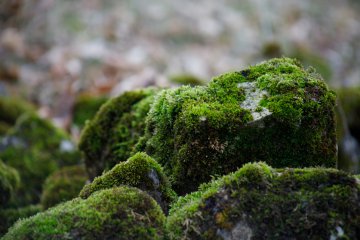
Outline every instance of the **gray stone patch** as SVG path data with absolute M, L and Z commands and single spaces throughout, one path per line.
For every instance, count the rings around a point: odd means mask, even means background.
M 222 239 L 227 240 L 250 240 L 253 235 L 253 232 L 246 222 L 241 220 L 236 224 L 234 228 L 230 230 L 220 229 L 217 230 L 217 235 L 221 237 Z
M 265 117 L 269 115 L 271 115 L 271 113 L 267 108 L 261 107 L 259 104 L 261 100 L 262 100 L 264 96 L 268 95 L 267 91 L 265 90 L 261 90 L 256 86 L 256 82 L 243 82 L 245 83 L 240 83 L 237 85 L 239 89 L 240 88 L 244 89 L 245 93 L 245 99 L 240 105 L 241 108 L 248 110 L 252 113 L 253 121 L 256 121 Z M 257 110 L 260 106 L 262 111 L 257 111 Z
M 148 176 L 152 181 L 154 185 L 154 188 L 157 189 L 160 185 L 160 181 L 158 175 L 154 169 L 151 169 L 149 173 L 148 172 Z

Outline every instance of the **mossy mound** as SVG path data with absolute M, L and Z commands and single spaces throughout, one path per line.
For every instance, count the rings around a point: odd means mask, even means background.
M 96 97 L 88 95 L 80 95 L 76 100 L 74 104 L 73 113 L 73 123 L 77 126 L 81 128 L 83 127 L 86 121 L 92 119 L 101 106 L 109 99 L 105 97 Z
M 0 237 L 6 233 L 9 227 L 10 227 L 19 219 L 27 218 L 28 217 L 32 216 L 41 211 L 42 211 L 42 206 L 38 204 L 39 205 L 30 205 L 25 207 L 19 208 L 10 208 L 0 209 Z
M 184 86 L 177 89 L 164 90 L 157 95 L 147 117 L 145 136 L 140 139 L 136 147 L 137 151 L 145 151 L 163 166 L 166 174 L 171 178 L 175 192 L 182 194 L 196 190 L 199 184 L 210 180 L 212 176 L 223 175 L 236 170 L 240 166 L 247 162 L 262 159 L 274 167 L 300 167 L 319 166 L 334 167 L 336 162 L 336 141 L 334 117 L 335 94 L 329 90 L 322 78 L 312 68 L 304 69 L 296 60 L 284 58 L 267 61 L 238 72 L 231 72 L 214 78 L 208 86 L 194 87 Z
M 23 114 L 17 121 L 14 127 L 8 131 L 7 135 L 1 140 L 0 154 L 0 158 L 8 165 L 16 169 L 20 175 L 22 183 L 18 192 L 14 204 L 18 206 L 25 206 L 29 204 L 38 203 L 41 193 L 42 185 L 47 176 L 60 167 L 64 166 L 77 164 L 80 160 L 80 155 L 71 141 L 67 134 L 56 128 L 48 121 L 40 118 L 34 114 Z
M 134 146 L 142 134 L 143 136 L 145 125 L 145 118 L 149 110 L 154 95 L 158 90 L 150 88 L 149 89 L 127 92 L 115 98 L 110 100 L 102 106 L 93 119 L 87 123 L 83 130 L 79 144 L 79 148 L 83 151 L 87 170 L 91 179 L 102 174 L 103 170 L 109 170 L 119 162 L 125 161 L 129 158 Z
M 46 240 L 53 239 L 138 239 L 161 239 L 164 233 L 164 227 L 165 217 L 156 201 L 147 194 L 139 189 L 126 187 L 119 187 L 96 192 L 86 199 L 78 198 L 56 206 L 34 216 L 17 222 L 8 232 L 2 240 L 13 239 L 23 240 L 28 239 Z
M 171 188 L 170 184 L 161 167 L 156 161 L 144 153 L 137 153 L 126 161 L 118 164 L 109 171 L 98 177 L 96 177 L 92 183 L 85 186 L 80 193 L 80 197 L 85 198 L 89 197 L 93 193 L 97 191 L 123 185 L 126 185 L 138 188 L 145 191 L 157 201 L 164 211 L 167 214 L 169 204 L 175 200 L 176 195 Z
M 248 163 L 234 173 L 230 174 L 208 184 L 202 186 L 199 191 L 180 198 L 177 203 L 172 206 L 167 222 L 167 227 L 170 239 L 356 239 L 360 234 L 360 186 L 354 177 L 343 172 L 334 169 L 316 168 L 292 169 L 288 168 L 280 170 L 273 169 L 264 163 Z
M 0 136 L 6 134 L 7 131 L 14 125 L 16 121 L 22 114 L 27 113 L 33 113 L 35 112 L 35 108 L 31 105 L 19 99 L 10 97 L 0 97 Z
M 182 85 L 199 86 L 203 85 L 205 84 L 205 80 L 199 78 L 193 75 L 189 74 L 180 74 L 178 75 L 174 75 L 169 77 L 169 80 L 174 83 Z
M 61 202 L 67 201 L 76 198 L 88 179 L 88 175 L 87 174 L 84 166 L 78 165 L 76 166 L 64 167 L 56 171 L 49 176 L 46 180 L 43 186 L 43 191 L 41 197 L 41 203 L 45 209 L 53 206 Z
M 20 178 L 18 172 L 14 169 L 10 167 L 5 164 L 0 160 L 0 209 L 4 207 L 8 203 L 12 196 L 14 196 L 14 192 L 16 191 L 20 184 Z

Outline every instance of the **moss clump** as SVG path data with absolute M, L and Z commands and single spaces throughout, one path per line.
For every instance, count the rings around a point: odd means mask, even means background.
M 80 197 L 85 198 L 89 197 L 93 193 L 100 190 L 111 188 L 117 186 L 126 185 L 138 188 L 145 191 L 159 203 L 166 214 L 167 212 L 169 203 L 175 201 L 176 195 L 172 190 L 170 184 L 161 167 L 156 161 L 144 153 L 137 153 L 126 161 L 118 164 L 109 171 L 94 179 L 92 183 L 85 186 L 80 193 Z
M 77 126 L 81 128 L 83 127 L 86 121 L 92 119 L 101 106 L 103 104 L 109 99 L 105 97 L 95 97 L 87 95 L 80 95 L 76 100 L 74 104 L 73 113 L 73 123 Z
M 189 74 L 181 74 L 179 75 L 174 75 L 169 78 L 170 81 L 177 84 L 184 85 L 196 86 L 200 86 L 205 84 L 205 80 L 199 78 L 193 75 Z
M 35 108 L 31 105 L 21 100 L 16 98 L 4 97 L 0 97 L 0 135 L 3 135 L 14 125 L 16 121 L 22 114 L 27 113 L 31 113 L 35 112 Z
M 86 199 L 77 198 L 52 208 L 27 219 L 18 221 L 8 232 L 3 238 L 3 240 L 12 239 L 17 239 L 21 240 L 30 239 L 90 239 L 162 239 L 164 232 L 164 227 L 165 217 L 157 203 L 148 195 L 144 192 L 135 188 L 123 187 L 119 187 L 96 192 Z
M 41 193 L 42 185 L 47 176 L 60 167 L 70 165 L 74 165 L 80 161 L 80 155 L 71 142 L 67 134 L 56 128 L 48 121 L 40 118 L 34 114 L 23 114 L 17 121 L 14 127 L 8 131 L 7 136 L 2 139 L 0 153 L 0 158 L 8 165 L 14 168 L 19 172 L 22 182 L 16 197 L 14 204 L 18 206 L 24 206 L 31 204 L 38 203 Z
M 10 208 L 0 209 L 0 237 L 6 233 L 9 227 L 10 227 L 19 219 L 27 218 L 28 217 L 32 216 L 41 211 L 42 211 L 42 206 L 40 205 L 30 205 L 25 207 L 19 208 Z
M 20 182 L 20 178 L 18 172 L 14 169 L 6 165 L 0 160 L 0 203 L 1 207 L 0 209 L 4 207 L 8 202 L 14 194 L 15 190 L 19 187 Z
M 142 90 L 127 92 L 116 98 L 110 100 L 102 106 L 93 119 L 87 123 L 82 133 L 79 144 L 79 148 L 83 151 L 87 170 L 91 179 L 102 174 L 103 170 L 108 170 L 121 161 L 125 161 L 129 158 L 134 146 L 138 140 L 143 134 L 145 126 L 145 118 L 148 112 L 153 99 L 153 95 L 158 91 L 150 88 Z
M 248 163 L 237 171 L 201 187 L 199 192 L 195 192 L 180 199 L 171 209 L 167 222 L 167 227 L 170 239 L 296 239 L 356 239 L 360 233 L 360 186 L 354 177 L 343 172 L 333 169 L 318 168 L 290 169 L 275 170 L 263 163 Z
M 53 206 L 61 202 L 67 201 L 77 197 L 79 193 L 85 184 L 88 178 L 88 176 L 85 170 L 84 166 L 80 166 L 76 166 L 64 167 L 56 171 L 49 176 L 46 180 L 43 186 L 43 191 L 41 197 L 41 203 L 45 209 Z
M 234 171 L 240 166 L 247 162 L 262 159 L 271 165 L 277 167 L 304 167 L 321 165 L 328 167 L 336 166 L 336 143 L 334 117 L 335 94 L 329 90 L 322 78 L 311 68 L 306 70 L 295 60 L 286 58 L 271 60 L 238 72 L 232 72 L 216 77 L 206 86 L 192 88 L 188 86 L 163 91 L 157 95 L 147 117 L 145 136 L 141 138 L 136 148 L 140 151 L 145 151 L 162 165 L 166 174 L 171 178 L 175 192 L 182 194 L 195 190 L 199 184 L 210 180 L 211 176 L 222 175 Z

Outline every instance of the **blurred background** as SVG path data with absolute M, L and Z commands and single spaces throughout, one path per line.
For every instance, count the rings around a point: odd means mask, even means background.
M 360 2 L 356 0 L 302 0 L 279 0 L 275 1 L 261 0 L 224 1 L 212 0 L 188 0 L 176 1 L 154 0 L 150 2 L 143 0 L 61 0 L 0 0 L 0 95 L 9 98 L 21 98 L 35 105 L 38 112 L 42 117 L 50 119 L 58 126 L 70 132 L 76 141 L 86 119 L 90 118 L 102 103 L 110 97 L 118 95 L 127 90 L 150 86 L 170 87 L 188 83 L 195 85 L 204 83 L 216 75 L 233 70 L 237 70 L 270 58 L 284 56 L 297 58 L 306 66 L 314 66 L 338 95 L 338 106 L 337 110 L 340 168 L 353 172 L 359 172 L 360 140 Z

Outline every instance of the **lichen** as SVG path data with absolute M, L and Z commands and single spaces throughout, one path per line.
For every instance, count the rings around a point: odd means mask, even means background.
M 267 61 L 238 72 L 231 72 L 213 78 L 207 86 L 195 87 L 184 86 L 177 89 L 164 90 L 157 94 L 147 117 L 145 135 L 139 141 L 136 147 L 137 151 L 145 151 L 162 165 L 166 174 L 170 177 L 175 191 L 181 195 L 195 190 L 201 183 L 209 181 L 211 176 L 222 175 L 234 171 L 245 163 L 261 159 L 275 167 L 300 167 L 319 166 L 334 167 L 336 162 L 336 142 L 334 116 L 335 94 L 329 90 L 322 78 L 317 74 L 313 68 L 304 69 L 296 60 L 284 58 Z
M 360 232 L 360 186 L 354 177 L 338 170 L 322 168 L 310 168 L 298 169 L 288 168 L 275 170 L 263 163 L 249 163 L 237 171 L 202 186 L 200 190 L 179 198 L 178 202 L 172 206 L 167 221 L 167 229 L 170 239 L 251 239 L 300 239 L 328 239 L 332 236 L 341 236 L 347 239 L 356 239 Z
M 85 170 L 85 167 L 81 165 L 74 166 L 64 167 L 56 171 L 49 176 L 46 180 L 43 186 L 43 191 L 41 197 L 41 203 L 44 209 L 51 207 L 59 203 L 70 200 L 76 198 L 88 179 L 88 176 Z
M 109 171 L 98 177 L 96 177 L 92 183 L 86 185 L 81 191 L 79 196 L 83 198 L 87 198 L 92 194 L 97 191 L 123 185 L 135 187 L 145 191 L 157 201 L 164 211 L 167 214 L 169 204 L 175 200 L 176 195 L 173 191 L 167 178 L 164 174 L 161 166 L 153 159 L 144 153 L 137 153 L 127 160 L 116 165 Z
M 153 96 L 158 90 L 150 88 L 149 89 L 127 92 L 115 98 L 111 99 L 103 105 L 92 120 L 85 125 L 79 144 L 79 148 L 84 154 L 87 170 L 91 179 L 102 174 L 103 170 L 109 170 L 118 163 L 127 160 L 130 156 L 134 146 L 138 140 L 143 134 L 145 126 L 145 118 L 152 102 Z
M 96 192 L 86 199 L 77 198 L 56 206 L 34 216 L 26 219 L 19 220 L 15 225 L 10 228 L 8 232 L 2 239 L 4 240 L 17 239 L 21 240 L 30 239 L 90 239 L 162 239 L 164 234 L 164 226 L 165 218 L 160 207 L 151 197 L 141 190 L 124 186 L 100 191 Z

